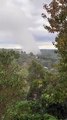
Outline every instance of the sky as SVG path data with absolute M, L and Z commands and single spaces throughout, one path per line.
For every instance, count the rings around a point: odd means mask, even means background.
M 54 42 L 55 36 L 56 35 L 48 33 L 48 31 L 47 31 L 43 28 L 43 24 L 49 25 L 50 24 L 46 21 L 48 20 L 44 20 L 41 15 L 44 11 L 45 12 L 43 9 L 43 4 L 46 3 L 48 4 L 50 1 L 51 0 L 0 0 L 0 48 L 14 48 L 21 49 L 27 52 L 32 52 L 36 53 L 39 52 L 39 49 L 54 49 L 54 45 L 53 47 L 52 42 L 53 40 Z

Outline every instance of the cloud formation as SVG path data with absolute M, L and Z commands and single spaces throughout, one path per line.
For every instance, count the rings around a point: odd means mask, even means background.
M 17 6 L 16 1 L 8 0 L 4 0 L 2 1 L 0 0 L 0 7 L 1 5 L 0 10 L 0 40 L 4 40 L 6 44 L 6 40 L 10 39 L 9 40 L 13 39 L 12 40 L 12 41 L 15 40 L 17 44 L 20 44 L 22 46 L 23 50 L 28 51 L 26 52 L 34 51 L 32 52 L 37 52 L 38 50 L 36 43 L 32 36 L 28 30 L 29 24 L 30 24 L 29 19 L 25 16 L 24 11 L 21 9 L 22 7 L 23 6 L 19 7 L 19 5 L 20 1 Z
M 44 42 L 46 38 L 49 42 L 48 38 L 49 40 L 48 34 L 49 36 L 48 32 L 43 28 L 44 21 L 47 25 L 48 23 L 48 22 L 43 20 L 43 17 L 42 19 L 41 14 L 43 11 L 42 6 L 43 8 L 43 3 L 47 2 L 47 0 L 37 0 L 39 1 L 35 0 L 0 0 L 0 43 L 3 43 L 0 46 L 4 44 L 4 46 L 8 46 L 9 45 L 9 46 L 13 44 L 16 44 L 17 47 L 17 43 L 20 47 L 21 49 L 21 46 L 23 50 L 29 52 L 31 51 L 36 53 L 37 52 L 39 51 L 38 48 L 37 40 L 39 42 L 41 39 L 41 42 L 43 38 Z M 50 0 L 48 0 L 49 3 Z M 10 43 L 10 45 L 8 44 Z M 12 45 L 14 46 L 16 45 Z

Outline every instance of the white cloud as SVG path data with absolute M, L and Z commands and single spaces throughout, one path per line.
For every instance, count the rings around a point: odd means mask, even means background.
M 29 30 L 36 33 L 36 32 L 40 33 L 38 32 L 44 32 L 45 31 L 43 27 L 44 26 L 37 26 L 35 27 L 30 27 Z M 47 31 L 46 30 L 46 32 L 47 32 Z
M 50 42 L 40 42 L 42 43 L 38 42 L 37 41 L 37 45 L 39 46 L 39 49 L 56 49 L 54 45 Z
M 11 49 L 23 49 L 22 46 L 21 46 L 17 44 L 13 45 L 15 44 L 0 44 L 0 48 Z

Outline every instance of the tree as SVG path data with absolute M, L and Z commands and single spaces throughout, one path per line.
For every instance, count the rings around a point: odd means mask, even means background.
M 27 75 L 26 77 L 27 73 L 26 70 L 22 69 L 22 67 L 18 65 L 17 61 L 19 57 L 20 54 L 17 52 L 12 50 L 8 50 L 2 49 L 4 50 L 0 50 L 0 120 L 2 115 L 3 115 L 6 110 L 7 106 L 11 105 L 9 104 L 14 104 L 14 102 L 20 100 L 20 99 L 24 99 L 24 98 L 26 94 L 27 89 L 24 88 L 27 88 L 27 84 L 26 79 Z
M 39 98 L 41 94 L 43 81 L 45 76 L 45 70 L 41 64 L 36 60 L 32 60 L 32 61 L 29 67 L 29 71 L 28 80 L 30 84 L 30 89 L 28 95 L 28 99 L 39 99 Z
M 49 5 L 48 7 L 45 3 L 44 8 L 45 10 L 46 8 L 47 13 L 50 14 L 50 17 L 48 17 L 43 13 L 42 15 L 45 19 L 46 17 L 50 25 L 49 26 L 45 26 L 44 24 L 44 28 L 48 30 L 48 31 L 52 33 L 57 32 L 58 34 L 55 40 L 55 44 L 54 44 L 58 49 L 59 54 L 60 52 L 61 58 L 61 63 L 63 67 L 64 65 L 64 68 L 67 72 L 67 0 L 52 0 L 52 1 Z
M 45 4 L 44 7 L 45 10 L 46 8 L 47 13 L 50 14 L 50 17 L 48 17 L 43 13 L 42 15 L 45 19 L 46 17 L 50 25 L 49 26 L 45 26 L 44 24 L 44 28 L 48 30 L 48 31 L 52 33 L 57 32 L 57 37 L 56 37 L 54 45 L 57 47 L 58 51 L 58 52 L 60 55 L 61 56 L 60 61 L 59 67 L 60 77 L 60 81 L 64 81 L 63 82 L 65 86 L 64 88 L 63 86 L 63 90 L 65 90 L 65 94 L 67 90 L 67 86 L 65 85 L 67 82 L 67 73 L 66 75 L 67 71 L 67 0 L 52 0 L 52 1 L 49 5 L 49 6 Z M 65 96 L 67 96 L 66 94 Z
M 65 104 L 66 104 L 67 96 L 67 0 L 52 0 L 50 4 L 48 6 L 46 3 L 43 7 L 45 10 L 46 8 L 46 10 L 49 15 L 49 18 L 48 15 L 43 14 L 45 13 L 42 14 L 43 18 L 47 19 L 49 23 L 49 26 L 44 25 L 45 30 L 46 28 L 50 33 L 54 33 L 56 32 L 57 34 L 57 38 L 56 36 L 55 40 L 54 44 L 57 49 L 58 54 L 59 52 L 60 57 L 60 61 L 58 65 L 59 76 L 58 80 L 57 87 L 55 90 L 54 96 L 56 92 L 57 97 L 56 102 L 56 104 L 58 99 L 59 99 L 58 103 Z M 67 112 L 64 108 L 63 111 L 65 110 L 66 114 Z M 57 104 L 56 105 L 57 107 Z

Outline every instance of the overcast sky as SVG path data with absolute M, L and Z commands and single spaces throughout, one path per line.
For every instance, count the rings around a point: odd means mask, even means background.
M 26 51 L 28 52 L 30 51 L 35 52 L 39 51 L 38 48 L 54 48 L 53 44 L 52 46 L 52 41 L 54 41 L 54 36 L 56 35 L 50 34 L 43 28 L 43 26 L 44 22 L 47 26 L 48 22 L 41 17 L 41 15 L 43 11 L 43 3 L 49 3 L 50 0 L 0 0 L 0 47 L 3 48 L 1 47 L 8 48 L 21 48 Z

